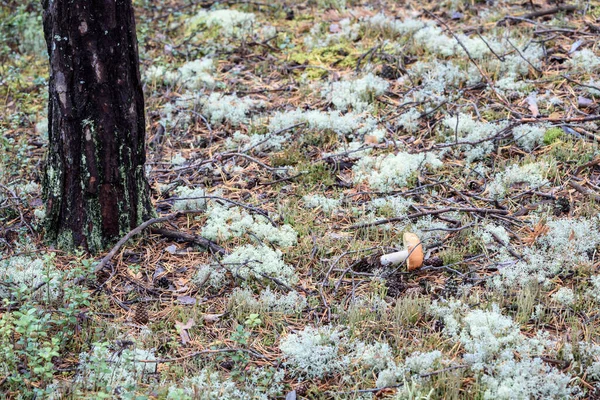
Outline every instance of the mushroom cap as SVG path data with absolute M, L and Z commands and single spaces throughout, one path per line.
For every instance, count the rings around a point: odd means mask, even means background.
M 423 264 L 424 255 L 423 248 L 422 244 L 418 236 L 413 233 L 407 232 L 403 234 L 403 240 L 404 246 L 409 253 L 407 261 L 408 271 L 419 269 Z

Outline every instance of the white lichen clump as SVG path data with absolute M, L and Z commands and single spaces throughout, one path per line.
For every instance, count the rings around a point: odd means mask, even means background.
M 467 353 L 462 357 L 477 370 L 483 370 L 485 365 L 491 361 L 507 348 L 509 349 L 516 345 L 521 339 L 520 332 L 518 327 L 511 318 L 501 315 L 497 310 L 492 311 L 474 310 L 465 315 L 462 321 L 463 325 L 459 338 Z
M 407 186 L 409 180 L 420 168 L 429 167 L 434 169 L 439 167 L 443 164 L 432 152 L 424 153 L 412 154 L 404 152 L 400 152 L 396 154 L 390 154 L 373 157 L 367 156 L 360 159 L 353 167 L 354 179 L 354 183 L 367 182 L 373 190 L 384 192 L 389 192 Z
M 221 124 L 226 122 L 234 126 L 239 126 L 240 124 L 248 122 L 247 116 L 251 108 L 260 106 L 262 103 L 254 100 L 248 97 L 239 98 L 235 95 L 224 95 L 220 93 L 212 93 L 209 97 L 201 101 L 203 113 L 212 124 Z
M 258 151 L 277 151 L 282 148 L 283 144 L 287 143 L 290 137 L 290 133 L 274 134 L 276 133 L 264 134 L 259 134 L 247 135 L 239 131 L 235 131 L 232 136 L 227 138 L 225 142 L 225 148 L 229 150 L 235 150 L 241 152 L 246 152 L 252 149 Z
M 404 366 L 406 370 L 411 372 L 415 374 L 424 374 L 433 370 L 440 367 L 440 363 L 442 359 L 442 354 L 439 350 L 435 350 L 430 352 L 415 352 L 410 355 L 404 362 Z
M 362 341 L 353 341 L 352 344 L 351 358 L 354 365 L 359 365 L 364 368 L 374 371 L 381 371 L 390 366 L 393 362 L 393 356 L 392 349 L 388 343 L 379 342 L 377 341 L 370 343 L 366 343 Z
M 522 360 L 510 360 L 495 368 L 494 372 L 483 376 L 482 381 L 487 388 L 484 394 L 484 400 L 504 400 L 537 398 L 552 399 L 570 399 L 575 392 L 569 385 L 572 377 L 546 364 L 539 358 L 526 358 Z
M 496 225 L 492 223 L 489 223 L 479 228 L 474 232 L 475 236 L 480 238 L 486 246 L 496 247 L 499 245 L 508 245 L 510 242 L 510 238 L 505 228 L 499 225 Z M 498 243 L 499 240 L 502 243 Z
M 212 74 L 214 71 L 214 65 L 212 59 L 204 58 L 196 60 L 189 61 L 180 66 L 176 71 L 168 69 L 167 67 L 160 65 L 152 65 L 144 72 L 144 79 L 148 82 L 172 85 L 179 83 L 184 87 L 190 90 L 196 90 L 204 88 L 213 88 L 216 82 Z
M 401 81 L 405 84 L 410 84 L 415 80 L 420 80 L 422 85 L 416 90 L 411 90 L 409 94 L 415 102 L 430 102 L 437 104 L 450 99 L 449 94 L 458 89 L 465 83 L 474 83 L 478 80 L 480 75 L 474 67 L 466 67 L 466 69 L 451 61 L 442 61 L 434 60 L 430 62 L 419 61 L 408 71 L 412 78 L 412 82 L 401 77 Z
M 572 289 L 565 287 L 561 287 L 551 296 L 553 300 L 560 304 L 564 306 L 571 306 L 575 303 L 576 299 L 575 294 Z
M 293 268 L 282 260 L 282 252 L 279 250 L 273 250 L 266 246 L 243 245 L 234 249 L 232 253 L 226 256 L 222 260 L 222 264 L 228 267 L 229 271 L 236 277 L 240 277 L 246 280 L 253 278 L 259 280 L 268 280 L 271 278 L 275 278 L 288 285 L 296 283 L 298 279 Z
M 333 131 L 341 137 L 358 138 L 362 138 L 366 135 L 372 136 L 378 140 L 382 140 L 385 135 L 385 131 L 377 126 L 377 122 L 373 117 L 358 115 L 352 112 L 342 114 L 338 111 L 325 111 L 314 110 L 304 111 L 296 108 L 296 110 L 276 113 L 271 116 L 269 124 L 269 130 L 271 133 L 300 124 L 306 124 L 310 129 L 320 131 Z
M 512 185 L 519 184 L 525 184 L 531 189 L 538 189 L 548 183 L 548 181 L 545 177 L 545 172 L 547 172 L 548 168 L 547 164 L 543 162 L 533 162 L 522 166 L 516 165 L 512 165 L 508 167 L 503 171 L 496 174 L 493 181 L 488 185 L 488 192 L 491 197 L 497 199 L 501 199 L 505 197 Z
M 233 400 L 244 399 L 267 400 L 279 397 L 282 393 L 284 388 L 283 382 L 285 371 L 280 369 L 273 371 L 263 368 L 253 370 L 246 380 L 241 384 L 230 377 L 223 376 L 218 372 L 204 369 L 197 375 L 185 377 L 179 385 L 174 385 L 170 387 L 166 398 L 172 400 Z M 268 381 L 268 386 L 263 383 Z
M 279 227 L 274 226 L 262 215 L 251 214 L 244 209 L 236 206 L 230 207 L 218 204 L 213 204 L 208 207 L 207 213 L 208 218 L 202 230 L 202 235 L 207 238 L 212 240 L 223 241 L 249 233 L 255 235 L 258 239 L 267 241 L 271 243 L 286 247 L 295 245 L 297 242 L 297 234 L 291 226 L 286 224 Z
M 148 379 L 148 374 L 156 372 L 158 363 L 150 362 L 156 359 L 154 351 L 137 348 L 111 349 L 108 343 L 94 343 L 92 350 L 88 353 L 80 353 L 78 372 L 75 379 L 76 385 L 88 390 L 99 390 L 110 396 L 134 395 L 140 383 Z
M 204 25 L 209 28 L 216 27 L 220 27 L 219 34 L 225 37 L 238 38 L 247 35 L 251 32 L 257 17 L 253 14 L 230 9 L 222 9 L 220 10 L 207 11 L 203 10 L 199 11 L 194 17 L 190 18 L 186 21 L 186 26 L 190 32 L 197 30 L 200 26 Z
M 206 198 L 205 200 L 206 193 L 204 189 L 200 188 L 192 188 L 185 186 L 180 186 L 174 190 L 177 197 L 173 203 L 173 210 L 202 210 L 206 208 Z
M 202 264 L 198 266 L 197 265 L 197 269 L 191 280 L 192 283 L 198 287 L 210 287 L 214 289 L 219 289 L 226 285 L 228 282 L 226 278 L 227 269 L 223 266 L 215 264 Z
M 409 35 L 427 26 L 432 26 L 433 22 L 409 18 L 401 19 L 396 19 L 388 16 L 383 13 L 378 13 L 378 14 L 364 19 L 364 23 L 367 28 L 383 30 L 389 30 L 399 35 Z
M 44 140 L 48 140 L 48 118 L 44 118 L 35 124 L 35 131 L 39 136 L 40 138 Z
M 212 59 L 205 59 L 207 58 L 187 62 L 178 69 L 182 84 L 187 88 L 191 90 L 196 90 L 204 87 L 211 88 L 215 86 L 215 80 L 211 73 L 214 71 L 214 65 Z
M 375 341 L 368 343 L 348 337 L 342 327 L 334 327 L 329 325 L 317 327 L 307 326 L 300 332 L 290 334 L 283 338 L 279 346 L 287 365 L 296 376 L 311 378 L 323 378 L 344 371 L 352 370 L 366 377 L 372 376 L 373 372 L 379 372 L 384 375 L 390 375 L 389 371 L 393 370 L 393 382 L 397 382 L 397 378 L 408 370 L 403 366 L 396 366 L 390 345 L 384 342 Z M 408 360 L 411 366 L 423 373 L 434 364 L 441 354 L 438 350 L 433 356 L 429 353 L 421 355 L 414 352 L 412 361 Z
M 37 300 L 54 300 L 59 296 L 62 274 L 52 263 L 41 258 L 35 258 L 27 256 L 14 256 L 0 260 L 0 281 L 4 284 L 0 284 L 0 298 L 9 298 L 13 292 L 23 290 L 27 293 L 33 294 L 33 298 Z M 32 291 L 37 288 L 38 290 Z
M 458 34 L 458 40 L 452 36 L 445 34 L 443 29 L 436 25 L 434 21 L 425 21 L 408 18 L 402 20 L 389 18 L 385 14 L 381 13 L 364 20 L 368 28 L 376 28 L 390 31 L 402 36 L 411 36 L 411 42 L 413 46 L 410 50 L 420 49 L 425 48 L 431 53 L 445 57 L 457 55 L 460 56 L 466 56 L 465 51 L 458 41 L 459 40 L 464 45 L 471 56 L 475 59 L 481 59 L 491 54 L 490 46 L 495 52 L 501 52 L 503 46 L 497 41 L 492 38 L 485 38 L 485 41 L 479 37 L 470 37 L 463 34 Z
M 277 293 L 268 287 L 261 291 L 260 295 L 257 299 L 251 290 L 246 288 L 236 288 L 231 295 L 230 299 L 230 303 L 233 307 L 246 310 L 249 312 L 260 313 L 281 313 L 285 315 L 289 315 L 299 313 L 306 307 L 307 303 L 306 298 L 301 295 L 296 291 L 292 290 L 285 294 Z
M 171 164 L 175 166 L 179 166 L 183 165 L 187 161 L 185 157 L 183 157 L 181 153 L 176 153 L 171 159 Z
M 532 281 L 540 283 L 547 283 L 549 278 L 557 274 L 580 265 L 585 265 L 591 262 L 590 254 L 600 243 L 599 222 L 597 218 L 557 219 L 550 220 L 545 223 L 548 232 L 539 237 L 535 245 L 523 249 L 523 258 L 503 267 L 500 271 L 500 275 L 492 280 L 494 287 L 513 287 L 517 285 L 524 285 Z
M 590 79 L 587 83 L 585 88 L 587 92 L 591 95 L 595 97 L 600 97 L 600 81 L 597 81 L 593 79 Z
M 412 353 L 405 359 L 404 363 L 395 363 L 390 357 L 387 361 L 387 367 L 379 372 L 376 382 L 376 387 L 383 388 L 397 385 L 409 381 L 419 381 L 420 376 L 431 372 L 442 367 L 442 353 L 437 350 L 427 352 L 416 351 Z
M 590 298 L 599 303 L 600 303 L 600 275 L 594 275 L 590 277 L 590 279 L 591 287 L 587 290 L 587 294 Z
M 468 162 L 479 160 L 492 152 L 494 148 L 493 140 L 491 140 L 495 134 L 499 133 L 503 126 L 499 124 L 476 121 L 469 115 L 461 113 L 455 116 L 448 116 L 444 118 L 443 122 L 449 132 L 447 142 L 454 142 L 458 139 L 459 142 L 470 142 L 460 145 L 460 149 L 464 151 Z
M 506 56 L 502 62 L 498 60 L 492 60 L 499 65 L 500 69 L 504 76 L 505 77 L 510 77 L 516 80 L 520 77 L 527 76 L 532 68 L 532 66 L 536 68 L 542 67 L 541 66 L 544 55 L 544 49 L 540 46 L 536 44 L 532 44 L 519 49 L 519 52 L 513 51 L 513 53 Z M 513 42 L 513 43 L 518 49 L 520 47 Z
M 405 214 L 414 203 L 414 202 L 411 198 L 407 197 L 395 196 L 391 195 L 374 199 L 367 203 L 365 203 L 365 211 L 369 213 L 379 214 L 384 213 L 389 213 L 391 212 L 393 216 L 399 216 Z
M 362 112 L 368 110 L 371 104 L 377 96 L 382 95 L 387 89 L 389 85 L 385 80 L 370 73 L 361 78 L 350 80 L 344 80 L 331 83 L 322 91 L 321 95 L 329 100 L 333 104 L 335 108 L 341 111 L 345 111 L 351 108 L 355 112 Z
M 340 198 L 336 199 L 317 194 L 312 195 L 307 195 L 303 196 L 303 200 L 306 208 L 314 209 L 315 208 L 320 208 L 323 212 L 328 213 L 338 210 L 340 206 L 342 201 Z
M 530 151 L 534 149 L 537 146 L 542 144 L 547 127 L 538 125 L 525 125 L 527 124 L 513 128 L 513 136 L 516 142 L 519 146 L 525 150 Z
M 296 334 L 290 334 L 282 340 L 279 347 L 283 355 L 286 360 L 286 364 L 292 367 L 296 372 L 311 378 L 321 378 L 342 371 L 349 365 L 350 359 L 347 355 L 342 354 L 341 348 L 346 340 L 342 332 L 336 328 L 329 326 L 324 326 L 316 328 L 307 326 L 304 330 Z
M 600 57 L 595 54 L 592 50 L 588 49 L 581 49 L 572 54 L 569 63 L 574 67 L 578 69 L 582 69 L 586 71 L 591 71 L 597 68 L 600 64 Z
M 396 122 L 397 126 L 402 128 L 409 133 L 415 133 L 419 128 L 419 120 L 421 113 L 416 109 L 414 108 L 402 114 L 397 118 Z
M 465 350 L 463 358 L 473 372 L 481 376 L 485 399 L 543 398 L 554 399 L 568 398 L 576 391 L 569 386 L 571 376 L 558 370 L 542 361 L 538 356 L 552 350 L 556 344 L 542 332 L 531 338 L 521 334 L 519 327 L 512 319 L 501 314 L 497 306 L 488 311 L 482 310 L 471 310 L 465 304 L 455 301 L 444 306 L 434 302 L 431 310 L 433 314 L 443 318 L 446 325 L 444 332 L 462 345 Z
M 344 18 L 338 22 L 329 25 L 326 33 L 324 36 L 322 30 L 322 24 L 316 24 L 310 29 L 309 34 L 304 37 L 303 42 L 305 47 L 309 50 L 316 48 L 320 48 L 347 41 L 354 42 L 359 38 L 360 32 L 360 24 L 351 22 L 353 21 L 349 18 Z

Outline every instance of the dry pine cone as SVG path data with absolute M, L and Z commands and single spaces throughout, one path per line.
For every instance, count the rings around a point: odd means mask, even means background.
M 143 325 L 147 324 L 149 320 L 147 307 L 145 302 L 139 302 L 135 310 L 135 313 L 133 318 L 134 322 L 138 324 Z

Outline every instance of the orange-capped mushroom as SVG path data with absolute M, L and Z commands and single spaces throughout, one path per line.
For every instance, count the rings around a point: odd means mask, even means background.
M 407 260 L 408 271 L 412 271 L 420 268 L 423 264 L 424 255 L 422 243 L 417 235 L 406 231 L 403 236 L 404 250 L 384 255 L 380 257 L 380 261 L 383 266 L 391 266 L 398 265 Z

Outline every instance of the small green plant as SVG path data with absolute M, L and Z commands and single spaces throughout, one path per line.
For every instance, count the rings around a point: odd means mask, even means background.
M 234 379 L 242 380 L 244 375 L 244 370 L 249 360 L 249 355 L 244 351 L 240 350 L 232 353 L 231 359 L 234 363 L 234 367 L 231 373 L 231 377 Z M 232 334 L 230 338 L 231 340 L 239 345 L 239 347 L 243 349 L 248 346 L 251 333 L 245 329 L 244 325 L 237 325 L 235 330 Z
M 554 127 L 547 130 L 546 131 L 544 135 L 543 140 L 544 144 L 549 145 L 555 142 L 564 136 L 564 132 L 562 128 L 558 127 Z
M 332 186 L 335 182 L 335 178 L 329 166 L 322 162 L 312 163 L 308 165 L 302 165 L 297 169 L 301 170 L 306 171 L 306 174 L 300 176 L 299 179 L 302 183 L 310 185 L 320 185 L 326 187 Z
M 397 300 L 396 305 L 393 311 L 394 326 L 403 327 L 407 327 L 414 326 L 424 319 L 427 315 L 431 302 L 428 298 L 425 297 L 409 295 L 410 296 L 405 296 Z
M 74 278 L 80 276 L 91 269 L 91 261 L 79 260 L 73 269 L 65 274 L 58 274 L 55 265 L 55 253 L 45 254 L 40 260 L 34 260 L 43 273 L 42 279 L 33 287 L 23 283 L 12 287 L 10 295 L 3 301 L 10 311 L 4 313 L 0 319 L 0 346 L 3 350 L 0 354 L 0 375 L 5 376 L 9 388 L 18 392 L 27 398 L 31 396 L 45 396 L 47 387 L 52 383 L 55 370 L 54 361 L 66 352 L 80 351 L 82 344 L 81 337 L 72 333 L 82 331 L 82 309 L 89 307 L 89 292 L 82 287 L 72 283 Z
M 19 392 L 26 397 L 44 394 L 43 388 L 52 381 L 54 366 L 53 359 L 60 356 L 60 338 L 51 334 L 51 316 L 30 305 L 25 305 L 14 311 L 5 313 L 0 320 L 0 343 L 3 350 L 0 354 L 0 370 L 2 375 L 6 377 L 8 387 Z
M 525 323 L 529 321 L 534 312 L 535 307 L 540 290 L 539 286 L 535 283 L 532 282 L 525 286 L 519 295 L 516 302 L 518 310 L 515 320 L 521 323 Z
M 232 341 L 242 346 L 246 346 L 248 345 L 248 341 L 250 337 L 250 332 L 246 331 L 243 325 L 237 325 L 235 331 L 232 333 L 231 338 Z
M 271 165 L 274 167 L 293 166 L 303 161 L 306 161 L 306 158 L 303 154 L 298 148 L 294 147 L 290 147 L 279 153 L 275 154 L 271 157 Z
M 245 325 L 252 329 L 258 327 L 262 324 L 262 321 L 259 314 L 251 313 L 245 321 Z

